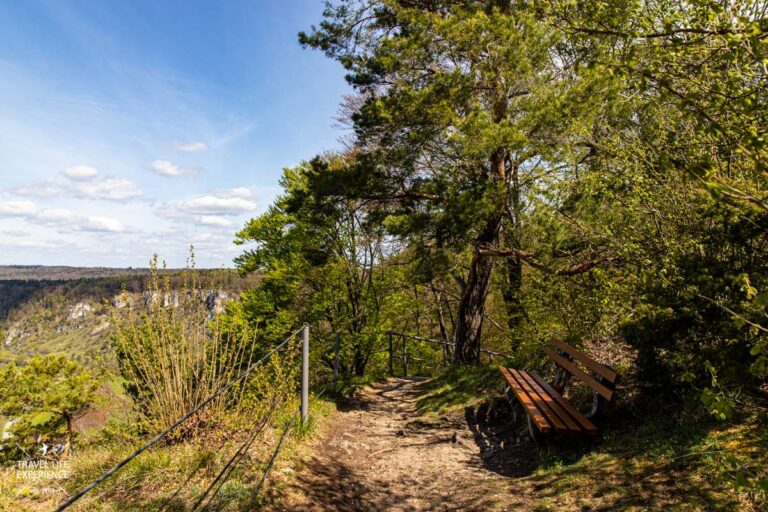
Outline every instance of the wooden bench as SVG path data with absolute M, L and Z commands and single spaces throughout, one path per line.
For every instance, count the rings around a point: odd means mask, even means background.
M 572 346 L 554 338 L 551 342 L 558 351 L 548 348 L 544 351 L 559 367 L 552 385 L 548 383 L 535 371 L 524 371 L 511 368 L 499 368 L 506 384 L 505 395 L 510 402 L 518 401 L 527 413 L 531 435 L 535 437 L 534 427 L 539 433 L 546 434 L 550 433 L 592 436 L 598 434 L 598 430 L 593 421 L 603 413 L 614 397 L 618 374 L 610 368 L 592 359 Z M 570 383 L 571 377 L 576 377 L 593 390 L 593 402 L 592 411 L 586 415 L 581 413 L 563 396 Z

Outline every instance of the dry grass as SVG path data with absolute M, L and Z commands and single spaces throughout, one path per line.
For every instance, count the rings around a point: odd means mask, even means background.
M 162 446 L 149 450 L 124 467 L 121 471 L 76 503 L 70 510 L 88 512 L 162 510 L 175 511 L 188 510 L 240 445 L 247 434 L 245 430 L 222 429 L 183 443 Z M 113 443 L 103 446 L 94 446 L 75 453 L 65 474 L 54 477 L 37 472 L 38 477 L 31 478 L 14 468 L 5 468 L 0 474 L 0 511 L 27 512 L 50 511 L 71 493 L 81 488 L 132 451 L 136 443 Z M 250 510 L 263 498 L 255 492 L 279 438 L 295 414 L 298 404 L 295 399 L 290 399 L 275 413 L 268 426 L 258 437 L 217 495 L 212 506 L 212 510 Z M 282 474 L 285 465 L 284 460 L 303 445 L 301 438 L 311 433 L 292 428 L 273 472 Z M 313 417 L 326 416 L 332 409 L 332 403 L 316 400 L 310 409 Z M 255 415 L 249 423 L 255 423 L 259 416 Z

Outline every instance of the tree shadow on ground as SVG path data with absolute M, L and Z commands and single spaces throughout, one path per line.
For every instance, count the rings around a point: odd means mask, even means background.
M 483 468 L 506 477 L 519 477 L 531 474 L 539 466 L 539 458 L 536 446 L 527 434 L 527 430 L 520 427 L 511 409 L 502 398 L 484 402 L 476 407 L 472 406 L 465 408 L 464 417 L 466 424 L 473 436 L 473 440 L 479 450 L 479 463 Z
M 704 459 L 709 453 L 706 439 L 714 430 L 728 428 L 701 416 L 683 411 L 680 405 L 674 406 L 647 399 L 619 404 L 611 418 L 600 424 L 601 436 L 589 442 L 572 439 L 545 438 L 536 443 L 528 436 L 525 415 L 518 419 L 504 398 L 495 398 L 465 409 L 464 418 L 480 451 L 479 464 L 485 469 L 509 478 L 512 488 L 521 487 L 535 502 L 555 504 L 555 510 L 609 511 L 642 509 L 663 510 L 686 504 L 693 510 L 737 510 L 740 506 L 735 493 L 712 471 L 703 470 Z M 754 439 L 739 438 L 742 448 L 759 454 L 761 447 L 758 436 Z M 716 466 L 710 461 L 705 467 Z
M 349 512 L 367 512 L 381 510 L 424 510 L 425 497 L 431 505 L 429 510 L 452 511 L 468 510 L 477 511 L 488 510 L 491 505 L 490 498 L 474 493 L 457 493 L 450 495 L 441 495 L 429 487 L 415 481 L 410 485 L 398 485 L 399 492 L 393 491 L 391 482 L 381 479 L 377 479 L 364 484 L 357 479 L 354 469 L 337 459 L 323 460 L 314 457 L 306 464 L 307 471 L 288 487 L 304 496 L 309 504 L 303 505 L 291 505 L 290 509 L 275 505 L 266 505 L 267 510 L 289 510 L 296 511 L 319 510 L 333 510 Z M 406 487 L 409 491 L 403 492 Z
M 367 385 L 378 396 L 389 402 L 402 402 L 403 395 L 408 399 L 412 399 L 418 395 L 412 391 L 400 396 L 389 396 L 393 393 L 399 391 L 405 386 L 414 382 L 420 382 L 426 379 L 419 377 L 411 378 L 397 378 L 395 386 L 385 383 L 378 382 Z M 359 411 L 362 410 L 366 411 L 371 409 L 371 402 L 358 393 L 356 393 L 351 396 L 342 396 L 336 397 L 335 401 L 337 410 L 341 412 Z

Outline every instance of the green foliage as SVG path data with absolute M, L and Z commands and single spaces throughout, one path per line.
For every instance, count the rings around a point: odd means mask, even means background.
M 244 293 L 241 307 L 230 312 L 230 317 L 244 319 L 246 325 L 255 326 L 268 336 L 288 331 L 302 321 L 312 323 L 314 357 L 318 357 L 318 363 L 330 367 L 335 356 L 335 333 L 342 334 L 339 361 L 342 377 L 363 374 L 377 347 L 381 344 L 386 326 L 380 316 L 387 293 L 391 290 L 393 274 L 384 263 L 388 251 L 381 228 L 369 222 L 366 210 L 359 201 L 334 201 L 309 191 L 344 171 L 348 163 L 345 159 L 330 155 L 285 171 L 281 182 L 284 192 L 265 214 L 251 220 L 237 236 L 238 243 L 254 243 L 256 248 L 248 250 L 236 260 L 242 272 L 259 271 L 262 275 L 259 287 Z
M 327 6 L 322 24 L 299 36 L 302 44 L 319 49 L 344 65 L 359 96 L 346 107 L 355 132 L 350 155 L 341 166 L 316 165 L 296 189 L 301 202 L 335 204 L 350 200 L 365 203 L 367 219 L 404 244 L 396 258 L 410 263 L 400 281 L 417 285 L 406 293 L 412 301 L 420 284 L 435 292 L 425 313 L 440 316 L 438 336 L 433 322 L 426 326 L 436 337 L 458 341 L 457 362 L 476 361 L 481 329 L 492 319 L 509 330 L 483 334 L 483 343 L 508 345 L 522 359 L 535 360 L 539 340 L 554 333 L 571 340 L 624 338 L 636 348 L 641 384 L 655 393 L 709 388 L 705 401 L 717 409 L 727 403 L 726 390 L 763 383 L 767 374 L 765 237 L 768 230 L 766 195 L 766 27 L 760 2 L 548 2 L 339 2 Z M 718 374 L 718 391 L 711 387 L 706 363 Z
M 499 385 L 499 373 L 496 367 L 488 366 L 472 367 L 453 366 L 441 372 L 434 378 L 422 385 L 424 393 L 419 397 L 418 408 L 421 413 L 444 414 L 458 408 L 462 409 L 497 393 Z
M 97 398 L 96 392 L 99 386 L 99 376 L 79 363 L 71 360 L 63 355 L 34 356 L 23 366 L 11 364 L 0 367 L 0 414 L 17 419 L 12 431 L 15 436 L 22 436 L 33 433 L 58 435 L 63 427 L 68 447 L 73 441 L 73 422 L 87 411 Z
M 170 275 L 158 273 L 156 256 L 151 262 L 152 276 L 146 295 L 147 302 L 112 310 L 112 317 L 116 328 L 112 336 L 120 370 L 128 393 L 134 401 L 143 420 L 142 428 L 153 431 L 166 427 L 192 409 L 240 372 L 258 355 L 248 333 L 228 330 L 215 314 L 212 318 L 205 301 L 207 288 L 197 281 L 197 275 L 191 270 L 184 272 L 184 284 L 180 290 L 173 290 L 170 285 Z M 209 422 L 232 403 L 232 398 L 224 397 L 208 406 L 194 429 Z
M 323 190 L 324 196 L 366 199 L 372 215 L 393 236 L 406 240 L 420 275 L 426 281 L 450 275 L 459 294 L 455 318 L 457 362 L 477 362 L 487 296 L 495 262 L 501 260 L 507 323 L 514 330 L 524 318 L 523 265 L 538 271 L 572 274 L 592 267 L 585 261 L 604 256 L 602 237 L 571 232 L 548 238 L 539 221 L 552 219 L 569 195 L 563 185 L 579 175 L 592 151 L 589 131 L 603 113 L 603 104 L 592 101 L 596 91 L 609 100 L 618 90 L 612 77 L 603 73 L 576 72 L 569 57 L 561 54 L 562 31 L 541 21 L 540 13 L 529 3 L 454 3 L 342 2 L 326 10 L 326 21 L 310 34 L 301 34 L 302 43 L 323 50 L 350 70 L 348 79 L 360 94 L 360 104 L 350 116 L 355 129 L 355 162 Z

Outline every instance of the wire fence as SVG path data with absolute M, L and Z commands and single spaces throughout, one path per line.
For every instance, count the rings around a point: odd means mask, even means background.
M 304 346 L 308 348 L 308 326 L 305 325 L 291 334 L 261 358 L 254 362 L 192 409 L 179 418 L 168 427 L 145 443 L 90 483 L 75 493 L 56 508 L 53 512 L 61 512 L 67 509 L 84 496 L 119 471 L 144 452 L 156 445 L 179 427 L 220 396 L 247 377 L 259 367 L 284 348 L 301 332 L 304 336 Z M 239 460 L 251 445 L 258 434 L 267 424 L 271 415 L 277 408 L 284 393 L 275 399 L 264 418 L 260 419 L 245 441 L 230 459 L 211 485 L 197 500 L 192 510 L 198 510 L 215 485 L 220 481 L 222 485 L 226 478 L 234 467 Z M 221 484 L 206 502 L 206 508 L 221 487 Z M 183 485 L 174 493 L 173 497 L 177 496 Z M 307 360 L 308 352 L 303 359 Z M 187 480 L 185 484 L 191 479 L 192 474 Z M 303 364 L 302 369 L 307 366 Z
M 166 428 L 70 497 L 53 511 L 63 512 L 92 490 L 114 475 L 144 452 L 153 447 L 212 402 L 252 374 L 258 368 L 284 349 L 301 333 L 302 337 L 301 366 L 301 406 L 286 424 L 255 491 L 254 497 L 261 491 L 288 435 L 298 419 L 306 421 L 309 407 L 308 392 L 311 380 L 314 386 L 322 376 L 323 365 L 319 365 L 313 375 L 309 376 L 309 327 L 305 325 L 292 333 L 280 343 Z M 408 376 L 408 361 L 434 366 L 447 365 L 452 360 L 455 343 L 406 333 L 387 332 L 389 340 L 387 351 L 389 373 L 394 376 L 394 362 L 396 358 L 401 360 L 404 376 Z M 244 458 L 259 435 L 269 424 L 290 392 L 284 388 L 275 394 L 265 413 L 256 419 L 244 439 L 206 488 L 197 497 L 189 510 L 194 511 L 208 509 L 237 466 Z M 409 353 L 407 340 L 428 343 L 442 348 L 442 360 L 422 351 L 415 354 Z M 206 463 L 202 459 L 165 502 L 161 512 L 173 504 L 183 490 Z M 338 381 L 340 341 L 340 335 L 335 333 L 332 389 L 336 391 Z M 511 355 L 480 348 L 492 364 L 494 356 L 511 359 Z M 284 376 L 283 381 L 292 381 L 292 376 Z M 316 400 L 324 393 L 325 389 L 312 399 Z M 398 338 L 401 343 L 395 343 L 393 338 Z M 433 357 L 424 358 L 419 355 L 428 355 Z
M 388 349 L 384 352 L 388 353 L 388 370 L 390 375 L 395 375 L 395 367 L 399 358 L 402 369 L 403 376 L 408 376 L 409 372 L 409 362 L 413 361 L 421 363 L 430 363 L 434 366 L 446 366 L 452 363 L 456 346 L 456 343 L 447 341 L 410 334 L 391 331 L 386 333 L 388 337 Z M 440 360 L 436 359 L 424 359 L 413 355 L 408 349 L 407 339 L 420 342 L 424 342 L 442 347 L 442 357 Z M 488 364 L 493 364 L 494 357 L 508 359 L 514 359 L 511 355 L 496 351 L 480 348 L 478 353 L 486 355 Z M 394 339 L 399 339 L 401 343 L 396 343 Z

